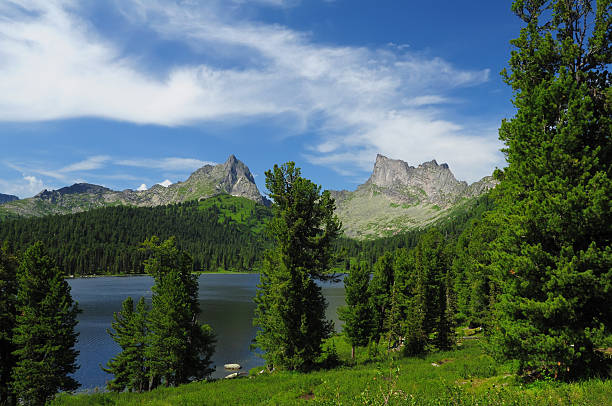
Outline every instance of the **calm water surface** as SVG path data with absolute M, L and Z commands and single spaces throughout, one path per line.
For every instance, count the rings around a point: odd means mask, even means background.
M 79 316 L 77 330 L 80 334 L 77 349 L 81 352 L 77 361 L 81 368 L 76 372 L 75 377 L 82 385 L 81 390 L 91 390 L 97 387 L 103 389 L 111 376 L 101 370 L 100 365 L 106 365 L 107 361 L 119 352 L 119 348 L 106 332 L 113 320 L 113 313 L 120 310 L 122 301 L 130 295 L 135 302 L 143 295 L 150 305 L 152 280 L 149 276 L 137 276 L 133 277 L 106 277 L 75 279 L 69 280 L 73 297 L 83 311 Z M 211 325 L 217 336 L 216 350 L 212 361 L 217 368 L 212 377 L 219 378 L 229 373 L 223 370 L 223 363 L 240 363 L 245 371 L 263 364 L 263 360 L 250 350 L 250 345 L 256 331 L 252 324 L 255 306 L 253 299 L 259 279 L 259 274 L 209 274 L 199 276 L 199 297 L 202 313 L 199 321 Z M 323 292 L 328 301 L 327 318 L 333 320 L 338 331 L 340 326 L 336 311 L 338 307 L 345 304 L 343 283 L 323 283 Z

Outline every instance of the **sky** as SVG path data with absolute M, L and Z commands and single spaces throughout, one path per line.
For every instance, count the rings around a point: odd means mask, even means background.
M 434 159 L 449 166 L 458 179 L 473 182 L 505 164 L 497 131 L 502 119 L 513 116 L 512 93 L 499 74 L 507 64 L 512 48 L 508 41 L 518 35 L 521 21 L 510 12 L 511 1 L 472 0 L 468 2 L 442 0 L 427 2 L 387 0 L 81 0 L 1 0 L 0 5 L 0 192 L 27 198 L 45 189 L 54 189 L 80 182 L 99 184 L 117 190 L 143 188 L 185 180 L 192 171 L 206 164 L 223 163 L 231 153 L 250 167 L 260 190 L 265 193 L 265 171 L 278 164 L 294 160 L 304 176 L 327 189 L 353 189 L 369 178 L 377 153 L 415 165 Z

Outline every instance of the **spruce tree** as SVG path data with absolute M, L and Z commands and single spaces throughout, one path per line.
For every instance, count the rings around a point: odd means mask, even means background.
M 35 244 L 25 251 L 17 272 L 18 289 L 16 326 L 14 330 L 13 341 L 17 348 L 14 354 L 18 360 L 12 374 L 12 387 L 20 402 L 25 405 L 42 405 L 53 397 L 59 391 L 74 391 L 79 385 L 70 375 L 77 370 L 76 359 L 78 352 L 74 349 L 77 339 L 76 326 L 79 309 L 72 299 L 69 286 L 59 269 L 54 265 L 44 249 L 41 242 Z
M 145 261 L 145 269 L 154 279 L 152 305 L 149 314 L 149 330 L 145 352 L 150 389 L 162 383 L 169 387 L 208 377 L 212 371 L 210 367 L 215 339 L 210 326 L 198 322 L 200 311 L 198 299 L 198 284 L 197 277 L 191 273 L 192 261 L 188 254 L 177 247 L 173 237 L 160 243 L 158 238 L 152 237 L 142 245 L 150 257 Z
M 321 192 L 320 187 L 301 176 L 300 170 L 292 161 L 281 166 L 275 165 L 272 171 L 266 171 L 266 185 L 272 199 L 274 216 L 269 225 L 269 231 L 276 244 L 265 256 L 256 298 L 257 308 L 254 322 L 259 328 L 256 339 L 256 346 L 262 350 L 269 368 L 296 370 L 307 370 L 312 368 L 321 352 L 322 341 L 331 334 L 333 324 L 325 319 L 326 302 L 316 281 L 330 279 L 328 272 L 333 256 L 333 244 L 340 232 L 341 224 L 334 214 L 335 202 L 328 191 Z
M 16 305 L 17 283 L 16 277 L 17 263 L 16 257 L 9 253 L 7 244 L 0 245 L 0 405 L 10 405 L 15 403 L 15 398 L 13 393 L 10 388 L 11 373 L 16 363 L 16 358 L 12 353 L 15 349 L 13 342 L 13 330 L 15 326 L 16 314 Z
M 505 80 L 514 90 L 515 117 L 502 123 L 499 137 L 505 144 L 504 151 L 508 165 L 495 175 L 500 179 L 499 192 L 502 197 L 495 216 L 500 232 L 491 252 L 495 269 L 495 282 L 501 290 L 495 313 L 495 323 L 491 339 L 492 348 L 500 357 L 518 360 L 522 372 L 546 368 L 561 378 L 594 373 L 606 369 L 601 356 L 597 351 L 598 337 L 610 336 L 612 292 L 612 213 L 610 206 L 612 199 L 612 107 L 607 99 L 610 93 L 610 65 L 612 61 L 612 0 L 516 0 L 511 9 L 525 22 L 518 38 L 512 41 L 515 48 L 510 59 L 508 72 L 503 72 Z
M 370 290 L 370 298 L 373 310 L 373 318 L 375 325 L 373 333 L 373 337 L 375 341 L 379 341 L 381 336 L 386 333 L 385 322 L 391 308 L 392 290 L 394 283 L 394 257 L 393 252 L 388 251 L 378 258 L 374 266 L 374 270 L 371 282 L 369 286 Z
M 396 338 L 403 341 L 403 351 L 405 355 L 413 356 L 425 352 L 428 336 L 425 330 L 424 325 L 426 314 L 425 304 L 424 273 L 416 271 L 414 258 L 415 250 L 409 251 L 403 249 L 396 251 L 394 266 L 393 307 L 390 313 L 390 331 Z
M 447 246 L 441 233 L 435 227 L 423 235 L 414 250 L 414 267 L 416 274 L 416 280 L 414 286 L 414 298 L 415 312 L 422 315 L 419 319 L 423 322 L 421 327 L 426 336 L 433 335 L 433 339 L 429 339 L 428 343 L 441 350 L 450 349 L 454 344 L 454 323 L 450 309 L 451 291 L 449 272 L 450 268 L 449 254 L 447 250 Z
M 145 348 L 148 329 L 147 322 L 147 309 L 144 298 L 140 299 L 134 310 L 133 298 L 129 297 L 122 303 L 122 310 L 118 313 L 114 313 L 113 331 L 107 329 L 108 333 L 121 348 L 121 352 L 109 361 L 107 367 L 102 369 L 106 372 L 114 375 L 113 379 L 107 384 L 108 390 L 120 392 L 127 390 L 141 392 L 147 388 L 148 379 L 145 364 Z
M 372 318 L 373 313 L 370 300 L 369 289 L 370 274 L 364 264 L 358 264 L 356 263 L 351 266 L 349 274 L 345 276 L 344 280 L 345 292 L 345 298 L 347 305 L 338 309 L 339 319 L 344 321 L 343 330 L 346 337 L 352 348 L 351 357 L 355 359 L 355 347 L 360 346 L 364 346 L 368 344 L 372 336 L 374 325 Z

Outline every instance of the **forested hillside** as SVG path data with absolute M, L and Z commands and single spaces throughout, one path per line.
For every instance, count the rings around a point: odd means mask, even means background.
M 138 248 L 145 239 L 155 235 L 163 239 L 175 236 L 178 245 L 193 257 L 195 271 L 209 271 L 226 270 L 249 271 L 257 270 L 263 253 L 269 242 L 265 230 L 265 224 L 272 214 L 271 209 L 244 198 L 225 195 L 219 195 L 209 199 L 156 207 L 139 207 L 121 206 L 102 208 L 69 215 L 58 215 L 35 218 L 6 220 L 0 223 L 0 241 L 7 241 L 15 251 L 23 251 L 34 242 L 40 240 L 47 246 L 50 253 L 67 275 L 120 274 L 141 273 L 144 254 Z M 413 248 L 424 230 L 413 230 L 390 237 L 373 240 L 359 241 L 342 237 L 336 244 L 341 253 L 338 270 L 349 269 L 350 261 L 359 258 L 371 267 L 386 251 L 404 247 Z M 492 204 L 487 194 L 467 205 L 463 205 L 445 219 L 436 224 L 446 236 L 456 236 L 464 229 L 467 222 L 490 208 Z
M 39 239 L 47 246 L 50 254 L 67 274 L 75 275 L 140 273 L 145 255 L 138 247 L 147 238 L 157 234 L 163 240 L 175 235 L 180 247 L 190 253 L 194 260 L 194 271 L 228 269 L 250 270 L 254 268 L 265 247 L 263 227 L 270 215 L 270 210 L 247 199 L 225 195 L 220 195 L 201 202 L 196 201 L 159 207 L 138 207 L 120 206 L 103 208 L 75 214 L 11 220 L 0 223 L 0 240 L 8 241 L 16 251 L 21 251 Z

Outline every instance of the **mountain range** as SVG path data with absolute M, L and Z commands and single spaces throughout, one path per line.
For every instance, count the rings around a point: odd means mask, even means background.
M 18 197 L 13 195 L 3 194 L 0 193 L 0 204 L 6 203 L 12 201 L 20 199 Z
M 336 213 L 342 222 L 346 236 L 361 239 L 392 235 L 402 231 L 421 227 L 451 214 L 454 209 L 466 204 L 495 186 L 495 182 L 490 175 L 470 185 L 456 179 L 446 164 L 438 164 L 435 160 L 413 167 L 402 161 L 378 155 L 370 178 L 354 191 L 331 191 L 336 200 L 337 208 Z M 123 205 L 142 207 L 151 207 L 204 199 L 221 194 L 247 198 L 267 207 L 270 202 L 259 192 L 249 168 L 232 154 L 225 163 L 216 165 L 205 165 L 191 174 L 188 179 L 168 186 L 156 185 L 145 191 L 126 190 L 116 191 L 97 185 L 81 183 L 55 190 L 43 190 L 34 197 L 18 200 L 13 196 L 0 194 L 0 217 L 38 217 L 47 215 L 76 213 L 96 208 Z

